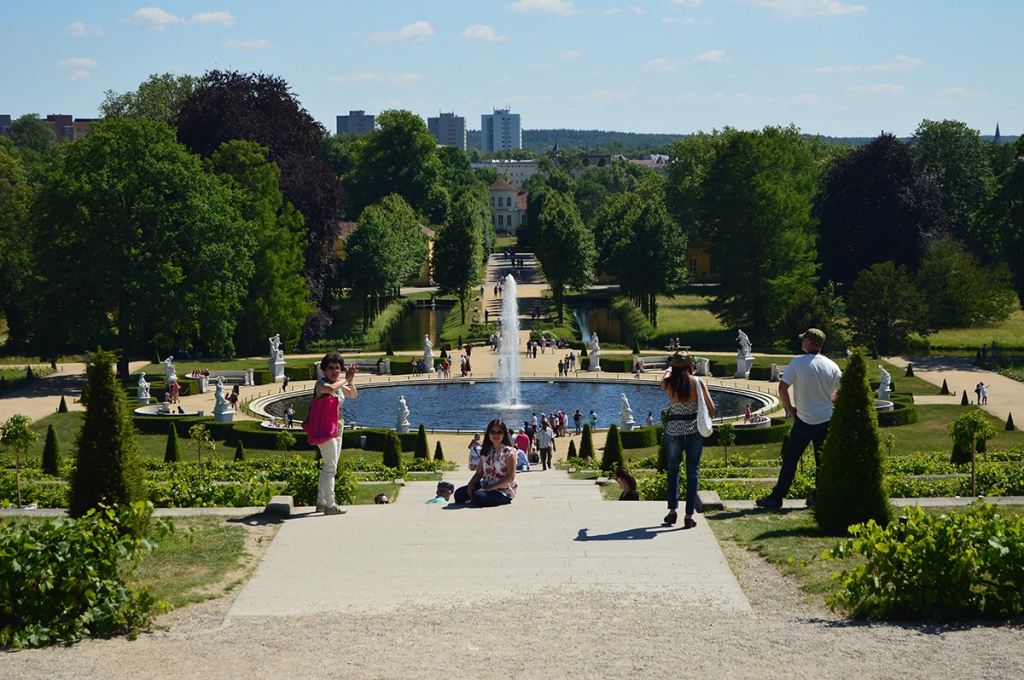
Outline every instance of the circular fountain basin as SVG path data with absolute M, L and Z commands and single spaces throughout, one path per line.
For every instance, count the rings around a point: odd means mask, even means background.
M 410 412 L 409 420 L 414 426 L 421 422 L 433 430 L 460 431 L 481 431 L 491 419 L 500 418 L 511 426 L 520 426 L 533 415 L 561 410 L 570 415 L 569 428 L 573 426 L 571 415 L 579 408 L 586 424 L 591 409 L 598 416 L 598 427 L 605 428 L 613 423 L 618 424 L 622 393 L 626 395 L 636 423 L 642 424 L 650 411 L 656 423 L 660 423 L 660 412 L 667 404 L 667 399 L 659 384 L 634 381 L 526 380 L 520 382 L 520 403 L 516 405 L 498 403 L 498 383 L 491 381 L 467 381 L 459 380 L 359 386 L 359 398 L 346 400 L 343 407 L 343 416 L 347 426 L 395 428 L 399 397 L 404 396 Z M 772 396 L 742 389 L 708 385 L 716 406 L 716 419 L 733 417 L 743 414 L 748 404 L 754 412 L 778 404 Z M 265 397 L 250 403 L 250 407 L 258 416 L 282 418 L 289 402 L 295 410 L 295 422 L 306 419 L 312 394 L 312 390 Z

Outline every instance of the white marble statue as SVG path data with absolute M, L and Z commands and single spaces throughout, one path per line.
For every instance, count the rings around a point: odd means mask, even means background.
M 216 381 L 214 415 L 232 412 L 231 406 L 224 393 L 224 377 L 219 375 Z
M 274 336 L 268 339 L 270 344 L 270 359 L 274 361 L 283 359 L 283 350 L 281 350 L 281 342 L 279 333 L 274 335 Z
M 429 337 L 429 335 L 425 335 L 423 344 L 424 350 L 424 358 L 429 359 L 433 357 L 433 353 L 432 351 L 433 345 Z
M 737 338 L 740 348 L 738 356 L 742 358 L 746 358 L 751 356 L 751 346 L 749 338 L 742 330 L 738 330 L 738 334 Z
M 399 397 L 398 412 L 396 422 L 396 428 L 399 433 L 408 433 L 410 425 L 408 418 L 410 413 L 404 395 Z
M 169 355 L 164 361 L 165 381 L 167 383 L 176 382 L 177 378 L 175 370 L 175 367 L 172 362 L 174 357 Z
M 145 374 L 140 372 L 137 392 L 138 402 L 141 403 L 148 403 L 150 396 L 150 384 L 145 379 Z
M 880 377 L 879 381 L 880 383 L 878 390 L 879 396 L 882 398 L 887 398 L 891 389 L 891 374 L 885 370 L 883 366 L 879 365 Z
M 621 404 L 621 408 L 619 416 L 620 422 L 620 429 L 628 431 L 632 430 L 635 424 L 632 410 L 627 397 L 625 393 L 621 393 L 620 396 Z
M 591 334 L 589 346 L 591 352 L 600 352 L 600 348 L 598 335 L 596 332 Z

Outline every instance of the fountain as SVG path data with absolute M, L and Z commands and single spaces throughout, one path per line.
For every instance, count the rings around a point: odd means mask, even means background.
M 505 277 L 501 314 L 501 331 L 499 343 L 499 382 L 498 403 L 504 406 L 515 406 L 520 404 L 520 370 L 518 305 L 516 283 L 512 274 Z

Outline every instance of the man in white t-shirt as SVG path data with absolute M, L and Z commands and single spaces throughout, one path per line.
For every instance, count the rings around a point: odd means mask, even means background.
M 820 452 L 827 435 L 833 409 L 833 402 L 840 383 L 841 371 L 833 361 L 819 354 L 825 342 L 825 334 L 817 328 L 809 328 L 801 337 L 804 355 L 791 361 L 779 382 L 779 396 L 787 414 L 793 417 L 793 426 L 782 454 L 782 463 L 777 484 L 769 495 L 756 501 L 757 506 L 767 508 L 780 508 L 791 487 L 799 461 L 809 443 L 813 443 L 815 462 L 815 478 L 820 464 Z M 811 508 L 816 500 L 813 492 L 805 502 Z

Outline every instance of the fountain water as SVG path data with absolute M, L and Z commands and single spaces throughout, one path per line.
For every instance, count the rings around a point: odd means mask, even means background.
M 518 304 L 515 278 L 508 274 L 504 282 L 501 316 L 501 332 L 499 350 L 499 403 L 503 405 L 520 405 L 520 369 Z

